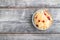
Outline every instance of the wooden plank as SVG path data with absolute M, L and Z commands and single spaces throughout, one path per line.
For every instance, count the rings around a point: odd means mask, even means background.
M 55 8 L 57 9 L 53 8 L 47 8 L 49 9 L 49 13 L 50 11 L 53 17 L 53 21 L 54 20 L 53 24 L 49 30 L 44 31 L 40 31 L 35 28 L 32 24 L 32 23 L 31 19 L 32 21 L 31 17 L 32 19 L 32 14 L 37 10 L 40 8 L 35 8 L 31 9 L 27 8 L 28 9 L 0 9 L 0 33 L 19 33 L 17 34 L 22 33 L 60 33 L 59 29 L 60 31 L 60 9 Z
M 36 7 L 35 6 L 39 7 L 38 6 L 40 7 L 43 6 L 43 7 L 48 6 L 56 7 L 60 7 L 60 0 L 0 0 L 0 6 L 1 6 L 5 7 L 3 6 L 14 7 L 12 6 L 19 7 L 24 7 L 28 6 L 28 7 L 32 6 Z
M 59 40 L 60 38 L 60 34 L 0 34 L 0 39 L 3 40 Z

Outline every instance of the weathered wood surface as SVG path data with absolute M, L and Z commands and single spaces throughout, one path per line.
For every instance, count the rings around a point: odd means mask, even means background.
M 0 40 L 60 40 L 60 34 L 0 34 Z
M 39 1 L 39 0 L 0 0 L 0 38 L 1 40 L 59 40 L 60 39 L 60 31 L 59 30 L 60 30 L 60 0 L 41 0 Z M 40 31 L 36 29 L 32 24 L 32 22 L 31 22 L 32 19 L 31 18 L 32 18 L 32 15 L 37 10 L 41 8 L 45 8 L 45 7 L 48 8 L 52 15 L 53 17 L 53 20 L 54 20 L 53 24 L 49 30 L 46 30 L 46 31 Z M 22 34 L 22 33 L 27 33 L 27 34 Z M 30 34 L 30 33 L 35 33 L 35 34 Z M 5 34 L 4 34 L 5 33 Z M 9 34 L 8 33 L 9 33 Z M 21 33 L 21 34 L 20 34 Z M 29 34 L 28 34 L 29 33 Z M 45 33 L 45 34 L 44 34 Z M 56 34 L 55 34 L 56 33 Z
M 32 15 L 35 11 L 39 9 L 40 8 L 35 8 L 31 9 L 27 8 L 28 9 L 0 9 L 0 33 L 60 33 L 59 29 L 60 31 L 60 9 L 52 8 L 48 8 L 51 13 L 53 17 L 54 22 L 53 23 L 53 24 L 49 30 L 44 31 L 40 31 L 35 28 L 32 24 L 32 20 L 31 22 L 32 18 Z
M 13 7 L 13 6 L 18 7 L 23 7 L 30 6 L 28 7 L 33 6 L 35 7 L 36 5 L 37 7 L 40 6 L 44 6 L 42 7 L 46 6 L 59 7 L 60 7 L 60 1 L 58 0 L 0 0 L 0 6 L 4 6 L 2 7 L 6 6 Z

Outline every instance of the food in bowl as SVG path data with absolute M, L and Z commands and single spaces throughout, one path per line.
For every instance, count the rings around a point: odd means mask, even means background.
M 33 16 L 33 21 L 34 23 L 32 24 L 36 25 L 34 26 L 40 30 L 48 30 L 46 29 L 50 28 L 51 25 L 53 21 L 52 17 L 48 11 L 47 9 L 42 9 L 37 11 L 36 11 Z

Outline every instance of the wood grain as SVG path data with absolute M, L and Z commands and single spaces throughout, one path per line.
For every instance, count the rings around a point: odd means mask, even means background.
M 60 34 L 0 34 L 0 39 L 3 40 L 59 40 L 60 38 Z
M 0 0 L 0 39 L 3 40 L 60 40 L 60 0 Z M 37 10 L 42 8 L 48 8 L 50 13 L 51 13 L 54 21 L 53 24 L 49 30 L 44 31 L 38 30 L 32 25 L 32 20 L 31 22 L 32 18 L 31 20 L 32 16 L 32 14 Z
M 13 6 L 18 7 L 24 7 L 29 6 L 27 7 L 31 6 L 35 6 L 33 7 L 37 6 L 41 6 L 42 7 L 46 6 L 50 6 L 54 7 L 52 6 L 56 7 L 60 7 L 60 1 L 58 0 L 0 0 L 0 6 L 4 6 L 2 7 L 6 6 L 13 7 Z
M 59 29 L 60 30 L 59 24 L 60 26 L 60 20 L 59 22 L 60 18 L 59 20 L 60 16 L 59 17 L 60 13 L 60 9 L 50 8 L 48 8 L 50 13 L 51 13 L 54 21 L 53 24 L 49 30 L 43 31 L 37 30 L 32 24 L 32 20 L 31 22 L 32 18 L 31 20 L 32 16 L 32 14 L 37 10 L 40 8 L 36 8 L 32 9 L 26 8 L 28 9 L 0 9 L 0 33 L 60 33 Z M 57 25 L 58 25 L 58 26 L 57 27 Z

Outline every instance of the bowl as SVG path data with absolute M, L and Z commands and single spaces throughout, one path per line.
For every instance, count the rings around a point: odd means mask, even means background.
M 35 12 L 34 13 L 32 17 L 32 22 L 35 28 L 39 30 L 43 30 L 39 28 L 38 28 L 34 22 L 34 17 L 36 13 L 40 11 L 44 10 L 46 9 L 40 9 Z M 51 26 L 50 24 L 49 28 L 45 29 L 48 30 Z

